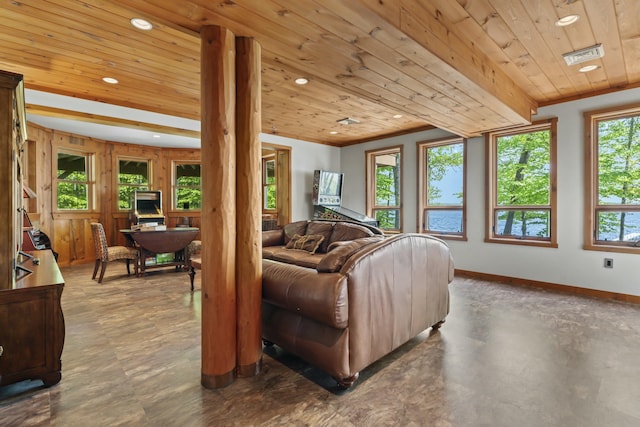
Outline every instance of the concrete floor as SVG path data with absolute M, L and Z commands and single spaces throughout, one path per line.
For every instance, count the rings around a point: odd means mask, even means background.
M 221 390 L 208 390 L 200 386 L 200 281 L 196 275 L 196 292 L 190 293 L 187 273 L 155 271 L 142 278 L 126 277 L 124 265 L 109 266 L 103 284 L 91 280 L 92 264 L 63 268 L 66 285 L 62 299 L 66 330 L 61 383 L 47 389 L 38 381 L 28 381 L 0 388 L 0 426 L 429 426 L 640 426 L 640 306 L 457 277 L 451 285 L 451 312 L 440 332 L 427 331 L 362 372 L 360 378 L 349 391 L 338 391 L 331 377 L 276 347 L 265 349 L 263 371 L 256 377 L 240 380 Z

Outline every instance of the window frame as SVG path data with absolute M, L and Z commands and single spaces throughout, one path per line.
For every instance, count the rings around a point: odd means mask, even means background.
M 622 206 L 627 206 L 623 210 L 627 212 L 640 212 L 640 205 L 599 205 L 598 200 L 599 178 L 599 167 L 598 144 L 599 138 L 598 123 L 602 121 L 633 116 L 640 116 L 640 103 L 630 104 L 602 109 L 587 111 L 583 113 L 584 121 L 585 161 L 584 165 L 585 177 L 584 238 L 583 249 L 611 252 L 630 253 L 640 253 L 640 246 L 634 246 L 638 243 L 630 242 L 620 242 L 600 240 L 596 240 L 597 230 L 597 214 L 601 211 L 620 211 Z
M 264 155 L 261 159 L 261 167 L 262 199 L 261 203 L 262 209 L 262 214 L 277 214 L 278 210 L 278 165 L 276 153 L 272 153 L 274 154 Z M 276 203 L 276 207 L 273 209 L 269 209 L 265 207 L 265 195 L 268 187 L 272 187 L 275 189 Z M 273 184 L 269 184 L 266 182 L 267 176 L 266 177 L 267 169 L 266 164 L 269 162 L 273 162 L 274 166 L 274 178 L 275 182 Z
M 172 196 L 171 203 L 171 210 L 174 212 L 181 212 L 185 213 L 190 212 L 200 212 L 202 204 L 202 167 L 200 162 L 191 160 L 172 160 L 172 169 L 171 192 Z M 200 166 L 200 185 L 198 186 L 177 185 L 177 168 L 181 165 L 195 165 Z M 178 190 L 181 188 L 185 188 L 192 189 L 196 188 L 200 190 L 200 208 L 195 208 L 189 207 L 189 209 L 185 209 L 182 207 L 178 206 L 177 200 L 178 196 Z
M 467 241 L 467 181 L 467 139 L 460 137 L 455 137 L 416 142 L 418 163 L 417 169 L 418 173 L 418 196 L 417 229 L 419 233 L 432 235 L 444 239 L 452 240 Z M 432 148 L 446 146 L 456 144 L 463 144 L 462 187 L 463 194 L 461 206 L 455 205 L 428 206 L 428 177 L 426 172 L 428 164 L 427 155 L 428 149 Z M 451 233 L 431 231 L 424 228 L 425 211 L 429 210 L 460 210 L 462 213 L 462 233 Z
M 399 219 L 399 228 L 388 229 L 382 228 L 386 233 L 399 233 L 403 232 L 404 223 L 403 218 L 403 209 L 404 187 L 403 182 L 404 178 L 404 164 L 403 145 L 398 145 L 365 151 L 366 167 L 366 211 L 368 216 L 376 219 L 376 211 L 393 210 L 397 210 Z M 375 204 L 376 198 L 376 189 L 375 160 L 378 155 L 400 154 L 400 177 L 399 184 L 400 188 L 398 204 L 393 206 L 378 206 Z
M 143 191 L 145 190 L 152 191 L 153 189 L 153 159 L 124 156 L 116 156 L 116 163 L 115 184 L 116 191 L 114 199 L 115 199 L 115 212 L 128 212 L 132 210 L 132 206 L 127 209 L 120 208 L 119 203 L 120 187 L 136 187 Z M 147 179 L 148 183 L 146 185 L 132 184 L 121 184 L 119 179 L 120 171 L 120 161 L 147 162 Z
M 95 212 L 97 204 L 95 187 L 96 183 L 95 176 L 95 154 L 93 153 L 63 147 L 57 149 L 53 157 L 54 165 L 54 171 L 55 183 L 53 192 L 54 212 L 79 213 Z M 87 186 L 87 209 L 66 209 L 58 207 L 58 184 L 61 182 L 66 182 L 79 184 L 83 184 Z M 85 170 L 87 181 L 82 181 L 60 180 L 58 177 L 58 157 L 60 153 L 75 156 L 84 157 L 85 161 Z
M 486 217 L 485 242 L 507 244 L 557 248 L 557 155 L 557 118 L 553 118 L 534 121 L 532 124 L 509 129 L 485 133 L 486 179 L 485 183 L 486 199 Z M 521 205 L 501 206 L 497 205 L 497 141 L 499 137 L 530 133 L 549 129 L 549 205 Z M 549 238 L 509 236 L 495 235 L 496 220 L 496 210 L 546 210 L 549 209 L 550 223 Z

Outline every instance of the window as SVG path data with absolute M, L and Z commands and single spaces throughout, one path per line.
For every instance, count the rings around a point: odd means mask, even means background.
M 264 213 L 272 213 L 277 211 L 277 199 L 276 166 L 275 154 L 271 156 L 262 158 L 262 174 L 263 196 L 263 204 L 262 209 Z
M 440 237 L 466 240 L 466 205 L 465 201 L 466 173 L 466 140 L 459 138 L 418 143 L 419 198 L 418 213 L 420 232 L 438 235 Z
M 381 229 L 389 231 L 401 231 L 402 227 L 401 219 L 402 215 L 401 202 L 401 187 L 402 183 L 401 168 L 402 146 L 366 152 L 367 166 L 367 213 L 377 220 Z
M 199 210 L 201 207 L 201 168 L 200 164 L 190 163 L 182 163 L 174 162 L 173 199 L 175 210 Z
M 585 197 L 587 217 L 585 221 L 585 249 L 609 250 L 624 252 L 640 252 L 640 105 L 635 105 L 613 109 L 585 113 L 586 191 Z
M 91 157 L 87 154 L 77 154 L 62 152 L 58 152 L 57 157 L 57 177 L 56 181 L 57 199 L 57 209 L 62 210 L 88 210 L 93 208 L 91 201 L 93 192 L 93 183 L 91 177 L 91 172 L 89 167 Z
M 500 243 L 517 243 L 542 246 L 557 247 L 556 228 L 556 130 L 557 118 L 534 123 L 532 125 L 501 132 L 488 133 L 486 137 L 487 159 L 487 182 L 488 204 L 486 241 Z
M 123 210 L 131 210 L 131 196 L 134 191 L 139 190 L 149 190 L 150 185 L 149 160 L 127 159 L 118 159 L 118 209 Z

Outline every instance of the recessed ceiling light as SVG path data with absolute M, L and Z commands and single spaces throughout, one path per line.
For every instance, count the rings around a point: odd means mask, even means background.
M 573 14 L 574 15 L 568 15 L 561 18 L 556 21 L 555 24 L 557 26 L 567 26 L 572 24 L 578 21 L 580 17 L 581 16 L 577 15 Z
M 132 18 L 130 21 L 133 26 L 141 30 L 143 30 L 147 31 L 152 29 L 153 25 L 148 21 L 144 19 L 140 18 Z
M 299 85 L 305 85 L 310 81 L 306 78 L 302 77 L 294 79 L 294 82 Z
M 105 77 L 102 79 L 105 83 L 112 84 L 117 84 L 120 82 L 116 79 L 111 77 Z
M 157 134 L 155 134 L 154 133 L 153 138 L 160 138 L 161 136 Z
M 393 116 L 394 119 L 398 119 L 403 117 L 403 115 L 399 114 L 397 114 Z
M 336 131 L 331 131 L 329 132 L 331 135 L 335 135 L 339 133 Z
M 592 71 L 599 68 L 599 66 L 595 65 L 588 65 L 579 69 L 579 72 L 587 72 Z

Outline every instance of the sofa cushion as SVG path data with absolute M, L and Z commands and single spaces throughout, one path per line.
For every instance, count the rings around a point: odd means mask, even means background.
M 285 246 L 295 234 L 302 235 L 306 234 L 307 227 L 308 221 L 304 220 L 303 221 L 299 221 L 284 225 L 284 242 Z M 309 233 L 312 234 L 314 233 Z
M 318 272 L 325 273 L 329 273 L 338 272 L 349 258 L 363 248 L 369 245 L 383 240 L 383 236 L 373 236 L 371 237 L 366 237 L 347 242 L 334 242 L 335 247 L 328 253 L 324 255 L 317 266 Z
M 262 297 L 265 302 L 279 307 L 291 312 L 314 320 L 332 327 L 342 329 L 347 327 L 348 323 L 347 277 L 339 273 L 319 274 L 316 270 L 267 260 L 263 260 L 263 290 Z
M 324 254 L 312 254 L 304 250 L 288 249 L 285 247 L 273 247 L 269 248 L 268 255 L 270 256 L 265 256 L 265 251 L 263 251 L 263 258 L 270 259 L 285 263 L 309 268 L 316 269 Z
M 282 229 L 278 229 L 274 230 L 262 231 L 262 247 L 276 246 L 280 246 L 284 245 L 284 233 Z
M 303 250 L 308 252 L 314 254 L 325 239 L 324 235 L 318 234 L 308 234 L 304 235 L 294 234 L 290 241 L 286 244 L 286 249 L 292 249 Z
M 265 259 L 272 259 L 274 258 L 274 254 L 278 252 L 279 251 L 287 249 L 283 246 L 268 246 L 262 248 L 262 258 Z
M 374 234 L 369 228 L 356 224 L 345 222 L 337 222 L 333 228 L 332 234 L 329 239 L 328 245 L 335 242 L 344 241 L 349 241 L 361 238 L 373 236 Z
M 328 249 L 329 241 L 331 235 L 333 231 L 334 222 L 320 221 L 309 221 L 306 231 L 306 234 L 318 234 L 324 236 L 324 240 L 319 247 L 318 252 L 322 253 L 326 253 Z

